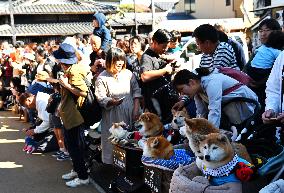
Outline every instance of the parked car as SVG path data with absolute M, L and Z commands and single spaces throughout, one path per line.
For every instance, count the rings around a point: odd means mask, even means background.
M 191 36 L 186 36 L 188 37 L 183 37 L 181 38 L 182 50 L 181 57 L 182 59 L 183 57 L 186 68 L 187 69 L 191 71 L 199 67 L 200 62 L 202 54 L 198 49 L 194 38 Z

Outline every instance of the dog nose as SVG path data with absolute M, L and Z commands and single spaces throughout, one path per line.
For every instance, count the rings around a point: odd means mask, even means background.
M 205 155 L 204 157 L 206 161 L 210 161 L 210 155 Z
M 177 121 L 178 120 L 174 119 L 174 123 L 177 123 Z

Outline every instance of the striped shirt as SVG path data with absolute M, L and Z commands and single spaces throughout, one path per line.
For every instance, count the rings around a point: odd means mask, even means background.
M 214 52 L 213 54 L 203 54 L 201 58 L 200 67 L 204 67 L 212 69 L 216 67 L 229 67 L 240 70 L 239 69 L 239 67 L 238 67 L 236 58 L 235 53 L 232 46 L 229 44 L 225 42 L 221 42 L 217 47 Z

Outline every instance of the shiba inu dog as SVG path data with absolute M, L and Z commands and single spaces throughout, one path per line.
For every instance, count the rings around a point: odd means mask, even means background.
M 207 120 L 203 118 L 197 118 L 189 119 L 185 118 L 186 128 L 184 132 L 189 141 L 189 145 L 191 150 L 194 152 L 197 157 L 202 156 L 200 153 L 199 148 L 199 138 L 194 137 L 197 135 L 206 135 L 212 133 L 219 133 L 219 129 L 215 128 L 213 124 L 212 124 Z
M 139 130 L 140 134 L 144 137 L 152 137 L 162 135 L 164 128 L 164 127 L 160 119 L 156 114 L 148 112 L 145 112 L 139 117 L 138 122 L 136 125 L 136 127 L 141 127 Z
M 210 133 L 212 134 L 204 135 L 198 135 L 199 144 L 199 148 L 201 153 L 203 156 L 203 162 L 205 166 L 211 169 L 214 169 L 219 167 L 225 165 L 232 160 L 235 154 L 234 150 L 230 142 L 226 136 L 222 134 L 218 133 Z
M 185 118 L 189 118 L 188 119 L 190 118 L 185 108 L 184 108 L 180 111 L 174 111 L 174 110 L 172 111 L 173 117 L 173 119 L 171 123 L 171 127 L 176 130 L 179 130 L 180 128 L 185 126 Z
M 123 122 L 119 122 L 121 123 L 113 123 L 112 127 L 109 130 L 109 131 L 111 134 L 111 135 L 108 139 L 114 144 L 124 144 L 128 143 L 128 141 L 129 137 L 134 133 L 132 132 L 128 132 L 125 128 L 128 126 Z
M 172 144 L 164 137 L 163 136 L 160 136 L 156 137 L 152 137 L 148 138 L 143 148 L 143 156 L 150 157 L 157 159 L 169 159 L 173 154 L 174 156 L 174 152 Z

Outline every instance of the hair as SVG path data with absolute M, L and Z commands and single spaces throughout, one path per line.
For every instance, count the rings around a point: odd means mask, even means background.
M 190 79 L 196 80 L 200 80 L 202 76 L 206 76 L 210 74 L 210 72 L 208 68 L 198 68 L 194 70 L 198 73 L 196 74 L 190 71 L 185 69 L 178 72 L 176 74 L 172 83 L 175 89 L 178 85 L 187 84 L 188 84 Z
M 218 31 L 221 31 L 225 33 L 228 33 L 229 31 L 225 26 L 221 24 L 215 23 L 214 26 Z
M 264 44 L 268 47 L 273 47 L 271 48 L 282 50 L 284 46 L 284 33 L 281 31 L 274 31 L 269 34 L 267 42 Z
M 141 42 L 142 44 L 142 40 L 140 36 L 134 36 L 130 38 L 129 41 L 129 45 L 131 45 L 136 38 L 140 44 Z
M 10 81 L 14 86 L 15 87 L 17 87 L 21 85 L 21 79 L 18 77 L 12 77 Z
M 207 41 L 205 40 L 209 40 L 213 42 L 214 43 L 216 43 L 219 39 L 219 35 L 217 29 L 212 26 L 213 25 L 208 24 L 204 24 L 202 25 L 201 25 L 195 29 L 192 35 L 192 36 L 197 38 L 202 42 Z
M 259 25 L 259 30 L 262 26 L 266 25 L 265 26 L 271 30 L 279 30 L 280 32 L 281 28 L 281 27 L 277 20 L 276 20 L 272 18 L 268 19 L 266 19 L 262 21 Z
M 176 30 L 172 30 L 170 33 L 172 37 L 171 38 L 172 43 L 173 42 L 177 42 L 175 41 L 181 42 L 181 33 L 180 32 Z
M 121 49 L 125 52 L 125 54 L 129 53 L 129 43 L 121 39 L 119 39 L 118 41 L 117 39 L 116 47 L 120 48 Z
M 83 41 L 83 38 L 84 40 L 83 34 L 79 33 L 76 33 L 72 36 L 75 38 L 81 40 L 79 41 Z
M 43 48 L 40 44 L 40 46 L 37 46 L 37 54 L 44 58 L 45 60 L 47 57 L 44 47 Z
M 157 42 L 158 44 L 162 44 L 170 42 L 171 38 L 171 35 L 167 30 L 163 29 L 158 29 L 153 35 L 152 40 Z
M 26 93 L 22 93 L 19 97 L 19 103 L 21 106 L 25 106 L 25 103 L 27 99 L 28 98 L 32 96 L 34 96 L 30 93 L 24 92 Z
M 105 60 L 106 69 L 107 71 L 113 74 L 114 72 L 114 66 L 117 61 L 124 61 L 123 69 L 127 68 L 126 67 L 126 58 L 125 54 L 123 50 L 119 48 L 110 48 L 107 53 L 106 56 L 106 62 Z

